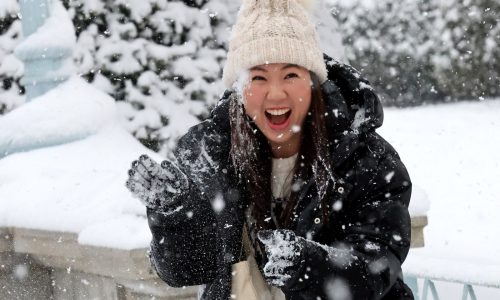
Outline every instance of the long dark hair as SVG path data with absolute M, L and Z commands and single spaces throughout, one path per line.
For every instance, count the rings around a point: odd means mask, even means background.
M 246 192 L 253 217 L 257 230 L 266 229 L 275 229 L 276 225 L 268 221 L 271 216 L 271 203 L 272 199 L 271 184 L 272 152 L 266 138 L 244 111 L 242 96 L 234 92 L 232 96 L 230 107 L 231 139 L 231 150 L 230 155 L 238 177 Z M 278 218 L 278 228 L 293 228 L 294 213 L 299 195 L 300 187 L 313 177 L 315 181 L 318 195 L 321 199 L 324 219 L 327 220 L 328 208 L 324 200 L 324 195 L 329 184 L 329 178 L 331 178 L 331 164 L 329 154 L 329 145 L 327 135 L 327 129 L 325 123 L 326 111 L 319 80 L 314 73 L 310 72 L 312 81 L 311 92 L 311 104 L 302 128 L 302 138 L 300 148 L 295 165 L 293 169 L 292 191 L 281 214 Z

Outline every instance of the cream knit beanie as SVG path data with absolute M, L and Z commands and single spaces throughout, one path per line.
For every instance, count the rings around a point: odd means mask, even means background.
M 303 0 L 243 0 L 236 23 L 233 27 L 229 43 L 229 50 L 223 72 L 223 81 L 227 87 L 231 87 L 235 82 L 242 71 L 247 70 L 255 66 L 268 63 L 287 63 L 299 65 L 315 73 L 319 78 L 321 83 L 327 80 L 327 73 L 322 52 L 319 47 L 318 35 L 313 24 L 309 18 L 309 13 L 308 9 L 311 5 L 311 1 Z

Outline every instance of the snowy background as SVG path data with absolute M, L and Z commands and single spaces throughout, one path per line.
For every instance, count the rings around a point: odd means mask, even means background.
M 240 1 L 234 0 L 145 0 L 61 0 L 68 10 L 76 31 L 76 46 L 73 59 L 78 74 L 117 101 L 120 123 L 148 148 L 165 155 L 185 129 L 206 117 L 210 107 L 215 104 L 223 89 L 220 79 L 229 35 Z M 377 1 L 357 0 L 317 0 L 316 18 L 324 52 L 343 61 L 347 60 L 370 80 L 387 106 L 413 106 L 425 103 L 449 102 L 500 97 L 500 2 L 492 0 L 463 1 L 459 0 L 381 0 Z M 17 0 L 1 0 L 0 5 L 0 116 L 24 103 L 24 90 L 19 81 L 24 72 L 22 64 L 12 53 L 22 39 L 21 24 Z
M 223 90 L 219 80 L 229 30 L 239 3 L 231 0 L 191 1 L 114 1 L 94 0 L 63 1 L 74 23 L 77 37 L 73 62 L 78 74 L 56 89 L 33 101 L 25 103 L 23 86 L 18 82 L 24 72 L 22 64 L 13 53 L 22 40 L 18 2 L 14 0 L 0 0 L 0 145 L 23 146 L 75 138 L 72 142 L 16 154 L 0 153 L 0 218 L 0 227 L 24 227 L 78 233 L 79 243 L 126 249 L 147 247 L 150 237 L 145 218 L 144 208 L 124 187 L 130 162 L 144 152 L 160 161 L 186 129 L 204 118 Z M 428 198 L 430 202 L 424 248 L 411 250 L 403 269 L 413 274 L 451 278 L 477 283 L 500 284 L 500 242 L 497 238 L 500 222 L 496 215 L 500 208 L 500 155 L 500 99 L 499 4 L 495 1 L 376 1 L 352 1 L 330 0 L 321 2 L 328 9 L 319 9 L 316 16 L 325 51 L 344 61 L 348 60 L 366 75 L 384 98 L 386 106 L 385 123 L 379 132 L 398 150 L 416 186 L 412 200 L 412 215 L 421 214 L 427 205 L 417 201 Z M 500 299 L 500 289 L 477 289 L 478 299 Z M 446 299 L 458 299 L 462 286 L 444 284 Z M 327 13 L 331 8 L 336 18 Z
M 500 285 L 500 242 L 497 237 L 500 223 L 497 213 L 500 209 L 500 186 L 498 182 L 500 175 L 500 117 L 500 99 L 493 99 L 488 101 L 435 105 L 404 109 L 386 109 L 384 125 L 379 132 L 391 143 L 395 146 L 408 169 L 413 182 L 424 189 L 431 203 L 428 215 L 429 224 L 425 229 L 425 247 L 421 249 L 412 249 L 402 269 L 415 274 L 451 278 L 478 283 L 486 283 Z M 476 289 L 478 299 L 500 299 L 500 289 Z M 459 299 L 463 287 L 458 285 L 445 285 L 449 292 L 445 299 Z

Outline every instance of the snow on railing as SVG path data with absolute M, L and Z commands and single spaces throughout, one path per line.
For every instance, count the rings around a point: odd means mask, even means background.
M 500 289 L 500 268 L 498 264 L 456 258 L 432 257 L 420 254 L 410 255 L 404 265 L 404 273 L 405 281 L 412 290 L 416 300 L 423 300 L 432 299 L 436 300 L 443 299 L 449 299 L 449 295 L 446 295 L 444 291 L 439 293 L 435 283 L 449 283 L 462 285 L 462 300 L 477 300 L 476 289 L 481 288 L 489 288 Z M 423 287 L 420 292 L 418 284 L 419 279 L 423 281 Z M 433 298 L 428 298 L 430 294 Z

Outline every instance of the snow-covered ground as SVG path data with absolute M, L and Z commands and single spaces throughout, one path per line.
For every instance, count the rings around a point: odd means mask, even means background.
M 151 237 L 145 217 L 145 207 L 124 187 L 130 163 L 140 155 L 146 153 L 157 160 L 161 160 L 160 156 L 144 147 L 117 122 L 115 100 L 76 76 L 42 96 L 34 99 L 0 118 L 0 167 L 0 227 L 18 227 L 77 233 L 79 243 L 125 249 L 147 247 Z M 11 154 L 3 157 L 9 149 L 26 151 Z
M 500 99 L 489 101 L 434 105 L 404 109 L 386 109 L 384 125 L 379 132 L 396 147 L 408 169 L 413 182 L 425 190 L 431 203 L 428 214 L 429 224 L 424 231 L 425 235 L 425 247 L 421 249 L 412 249 L 404 266 L 404 270 L 415 274 L 420 273 L 459 278 L 476 282 L 496 282 L 500 287 L 500 239 L 498 239 L 500 202 L 500 120 Z M 500 299 L 500 289 L 484 291 L 480 289 L 478 293 L 479 299 Z M 449 287 L 455 294 L 461 292 L 461 286 Z

